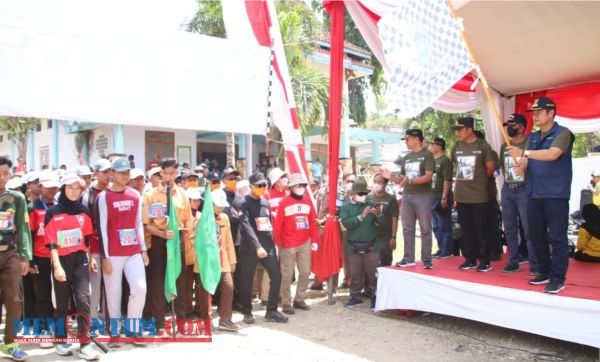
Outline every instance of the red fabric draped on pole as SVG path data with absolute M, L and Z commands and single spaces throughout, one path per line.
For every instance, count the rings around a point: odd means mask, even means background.
M 324 237 L 318 252 L 313 254 L 312 270 L 322 281 L 330 276 L 338 273 L 342 265 L 341 235 L 339 222 L 334 216 L 336 205 L 340 137 L 342 106 L 342 97 L 344 76 L 343 59 L 344 37 L 344 3 L 340 1 L 324 1 L 323 5 L 331 18 L 330 84 L 329 105 L 328 188 L 328 197 L 329 213 L 325 226 Z

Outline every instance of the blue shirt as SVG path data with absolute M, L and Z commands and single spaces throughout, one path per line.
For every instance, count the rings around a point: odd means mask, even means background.
M 323 166 L 322 165 L 320 162 L 316 162 L 312 164 L 311 169 L 314 178 L 315 177 L 321 177 L 322 175 Z

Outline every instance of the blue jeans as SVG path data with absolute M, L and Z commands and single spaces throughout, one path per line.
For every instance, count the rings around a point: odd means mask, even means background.
M 433 232 L 436 238 L 440 255 L 445 256 L 453 254 L 453 225 L 452 221 L 451 204 L 446 210 L 442 209 L 440 205 L 441 201 L 440 199 L 432 199 L 432 222 Z
M 535 255 L 535 248 L 530 237 L 527 213 L 528 196 L 525 187 L 515 188 L 510 188 L 505 184 L 501 193 L 502 219 L 505 234 L 509 250 L 509 264 L 514 266 L 518 265 L 520 261 L 519 248 L 519 241 L 520 237 L 518 220 L 520 219 L 523 227 L 528 254 L 529 262 L 531 271 L 539 271 L 538 266 L 537 259 Z
M 530 236 L 535 248 L 535 253 L 538 263 L 540 272 L 542 276 L 547 276 L 554 282 L 564 282 L 566 276 L 569 260 L 568 233 L 569 199 L 529 199 L 527 210 Z M 550 252 L 550 246 L 552 246 L 552 252 Z

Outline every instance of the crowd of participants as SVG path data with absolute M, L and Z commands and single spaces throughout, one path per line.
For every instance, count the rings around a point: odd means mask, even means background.
M 28 356 L 14 340 L 13 322 L 24 316 L 34 318 L 66 318 L 72 311 L 94 318 L 153 318 L 161 331 L 169 314 L 182 318 L 211 318 L 211 304 L 217 305 L 218 329 L 235 333 L 240 327 L 232 319 L 233 310 L 241 312 L 245 324 L 254 324 L 253 303 L 259 301 L 266 308 L 265 321 L 287 323 L 289 315 L 312 309 L 306 302 L 309 289 L 322 290 L 324 281 L 315 278 L 310 286 L 311 253 L 320 250 L 324 222 L 329 212 L 327 178 L 318 159 L 312 164 L 310 181 L 300 174 L 289 174 L 277 167 L 250 174 L 246 180 L 232 166 L 220 171 L 213 165 L 201 164 L 193 169 L 169 157 L 156 162 L 146 171 L 134 167 L 133 158 L 99 159 L 91 166 L 14 173 L 12 160 L 0 156 L 0 287 L 7 314 L 3 351 L 15 360 L 24 360 Z M 345 305 L 351 309 L 369 298 L 371 309 L 376 307 L 376 267 L 392 265 L 398 230 L 402 230 L 403 256 L 396 266 L 434 268 L 434 260 L 463 254 L 464 262 L 457 267 L 484 273 L 492 271 L 491 261 L 501 259 L 503 234 L 509 253 L 503 273 L 521 272 L 526 262 L 534 285 L 546 284 L 547 293 L 557 293 L 564 289 L 568 260 L 567 228 L 573 137 L 569 130 L 553 122 L 557 106 L 548 98 L 540 98 L 532 108 L 534 123 L 542 130 L 526 135 L 526 117 L 514 113 L 505 124 L 512 145 L 503 144 L 498 155 L 475 129 L 474 118 L 458 118 L 453 126 L 458 141 L 448 154 L 442 137 L 426 142 L 421 129 L 408 129 L 404 139 L 410 152 L 397 160 L 400 173 L 381 168 L 370 181 L 351 173 L 338 175 L 335 216 L 341 221 L 344 260 L 343 279 L 333 278 L 333 289 L 349 289 L 350 297 Z M 207 188 L 211 193 L 220 253 L 221 279 L 213 297 L 202 286 L 195 244 Z M 175 235 L 168 227 L 168 193 L 172 200 L 180 234 L 182 271 L 177 279 L 177 297 L 169 304 L 164 293 L 168 243 Z M 586 206 L 576 254 L 578 260 L 600 261 L 599 208 L 593 204 Z M 42 343 L 41 348 L 54 348 L 59 356 L 75 354 L 89 361 L 101 356 L 92 344 Z M 417 221 L 421 236 L 421 263 L 416 262 L 415 241 Z M 451 209 L 456 208 L 462 236 L 457 244 Z M 495 179 L 501 171 L 504 181 L 499 205 Z M 40 337 L 49 336 L 51 326 L 43 326 Z M 401 203 L 392 190 L 402 189 Z M 433 235 L 437 240 L 437 252 L 432 253 Z M 85 323 L 78 323 L 79 332 L 84 333 Z

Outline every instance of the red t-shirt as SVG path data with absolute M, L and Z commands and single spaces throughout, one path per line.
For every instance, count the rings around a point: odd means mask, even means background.
M 46 240 L 47 244 L 56 244 L 59 256 L 65 256 L 80 251 L 88 251 L 85 241 L 85 237 L 93 233 L 92 223 L 90 217 L 84 213 L 80 213 L 75 215 L 63 214 L 54 215 L 45 227 Z
M 265 198 L 268 202 L 270 207 L 271 213 L 273 218 L 275 218 L 277 214 L 278 208 L 280 203 L 288 194 L 288 193 L 285 189 L 281 192 L 276 190 L 275 188 L 271 188 L 265 196 Z
M 29 215 L 30 223 L 29 223 L 33 236 L 33 255 L 37 257 L 50 258 L 50 251 L 47 246 L 45 235 L 45 229 L 44 224 L 46 212 L 46 207 L 52 206 L 54 205 L 44 205 L 39 199 L 34 201 L 32 205 L 33 209 Z
M 320 242 L 319 231 L 316 224 L 316 213 L 309 196 L 306 194 L 301 200 L 297 200 L 290 195 L 283 198 L 279 204 L 277 215 L 273 226 L 275 244 L 283 248 L 291 248 L 299 246 L 311 239 L 312 242 Z
M 122 192 L 115 192 L 108 189 L 102 192 L 96 200 L 98 216 L 97 216 L 100 239 L 105 257 L 116 256 L 131 256 L 145 250 L 144 235 L 139 194 L 133 189 L 128 187 Z

